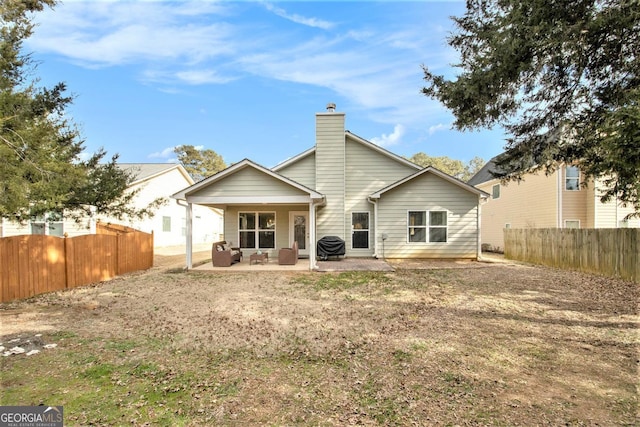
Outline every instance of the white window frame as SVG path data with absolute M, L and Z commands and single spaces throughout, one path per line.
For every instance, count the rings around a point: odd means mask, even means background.
M 575 229 L 580 229 L 581 227 L 581 225 L 580 220 L 576 219 L 565 219 L 564 222 L 564 228 Z M 577 227 L 569 227 L 567 224 L 570 223 L 577 223 Z
M 564 187 L 565 191 L 579 191 L 580 189 L 580 169 L 576 166 L 566 166 L 565 169 L 565 183 Z M 568 188 L 568 183 L 575 181 L 575 188 Z M 577 171 L 577 176 L 569 176 L 569 171 Z
M 500 184 L 494 184 L 492 187 L 492 199 L 499 199 L 500 197 L 501 188 Z M 496 197 L 496 193 L 497 191 L 497 195 Z
M 449 243 L 448 220 L 448 210 L 407 210 L 407 232 L 406 241 L 410 244 L 430 243 L 435 244 Z M 410 213 L 420 212 L 425 214 L 425 225 L 420 225 L 410 224 Z M 431 241 L 431 235 L 430 230 L 437 228 L 445 228 L 445 241 Z M 436 213 L 438 212 L 444 212 L 446 224 L 444 225 L 431 225 L 431 213 Z M 425 229 L 425 241 L 410 241 L 411 229 Z
M 170 216 L 169 216 L 166 215 L 162 216 L 162 232 L 167 233 L 171 233 L 172 229 L 172 217 Z M 165 227 L 165 225 L 168 225 L 168 227 Z
M 371 215 L 369 211 L 351 211 L 351 226 L 352 230 L 351 249 L 358 250 L 366 250 L 370 249 L 370 243 Z M 355 248 L 353 245 L 353 237 L 356 231 L 359 232 L 367 232 L 367 246 L 362 248 Z M 354 214 L 366 214 L 367 218 L 368 228 L 355 229 L 353 221 L 354 221 Z
M 61 237 L 63 237 L 65 232 L 64 227 L 64 216 L 61 214 L 53 212 L 48 212 L 41 216 L 32 218 L 29 225 L 30 229 L 30 233 L 33 235 L 51 235 Z M 43 228 L 44 233 L 33 233 L 33 226 L 39 226 Z M 60 227 L 61 231 L 60 235 L 51 233 L 51 229 L 56 226 Z M 54 220 L 49 220 L 53 216 L 60 216 Z
M 250 249 L 263 250 L 275 249 L 277 245 L 277 230 L 276 232 L 277 216 L 276 211 L 245 211 L 239 211 L 237 216 L 238 236 L 238 245 L 243 249 Z M 251 214 L 255 215 L 255 228 L 251 229 L 246 228 L 241 230 L 240 225 L 240 214 Z M 241 232 L 254 232 L 255 234 L 254 247 L 245 247 L 241 246 L 242 239 L 240 238 Z M 264 247 L 260 246 L 260 233 L 264 233 L 267 232 L 273 232 L 273 247 Z M 274 222 L 272 228 L 260 228 L 260 214 L 272 214 Z

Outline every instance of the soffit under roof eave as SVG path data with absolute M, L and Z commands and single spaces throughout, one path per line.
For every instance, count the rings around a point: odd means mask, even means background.
M 277 204 L 281 205 L 318 203 L 324 201 L 324 197 L 314 197 L 303 195 L 298 195 L 294 196 L 186 196 L 186 202 L 189 203 L 204 205 L 236 205 L 259 204 Z

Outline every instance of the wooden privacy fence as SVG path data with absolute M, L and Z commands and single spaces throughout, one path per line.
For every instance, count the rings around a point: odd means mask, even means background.
M 595 273 L 640 282 L 640 229 L 624 228 L 617 229 L 504 229 L 505 247 L 505 257 L 511 259 L 568 269 L 574 269 L 586 272 Z
M 153 234 L 135 231 L 111 235 L 106 234 L 86 235 L 69 238 L 39 235 L 25 235 L 0 238 L 0 302 L 4 302 L 29 297 L 43 293 L 71 288 L 110 279 L 121 274 L 150 268 L 153 264 Z

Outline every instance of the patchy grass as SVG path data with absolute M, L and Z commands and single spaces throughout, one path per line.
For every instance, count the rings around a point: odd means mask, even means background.
M 631 283 L 550 269 L 503 265 L 476 269 L 401 270 L 395 273 L 288 274 L 284 273 L 208 275 L 161 271 L 127 277 L 91 287 L 41 296 L 30 300 L 0 306 L 0 325 L 12 321 L 12 334 L 1 334 L 4 342 L 16 335 L 43 331 L 40 341 L 58 346 L 29 357 L 23 355 L 3 358 L 0 396 L 3 405 L 64 405 L 66 425 L 156 425 L 177 426 L 238 425 L 505 425 L 632 425 L 637 423 L 638 287 Z

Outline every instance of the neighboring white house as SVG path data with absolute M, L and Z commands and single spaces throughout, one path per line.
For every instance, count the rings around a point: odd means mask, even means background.
M 277 258 L 278 248 L 289 247 L 296 241 L 301 256 L 309 256 L 310 270 L 316 267 L 316 242 L 324 236 L 337 236 L 346 242 L 346 257 L 425 258 L 463 258 L 476 259 L 479 255 L 480 200 L 489 195 L 432 167 L 423 168 L 364 139 L 345 130 L 345 114 L 331 110 L 316 114 L 316 139 L 314 147 L 270 169 L 245 159 L 220 172 L 176 193 L 173 197 L 187 204 L 186 217 L 193 217 L 198 204 L 225 210 L 224 234 L 226 241 L 241 248 L 246 256 L 259 250 Z M 196 222 L 187 220 L 187 235 L 191 229 L 195 236 L 199 227 Z M 191 247 L 187 242 L 187 266 L 191 268 Z
M 544 172 L 524 174 L 522 181 L 503 183 L 491 174 L 496 168 L 495 158 L 490 161 L 467 182 L 491 195 L 491 199 L 482 207 L 482 225 L 481 240 L 486 249 L 504 251 L 504 228 L 603 228 L 640 227 L 640 219 L 625 220 L 626 216 L 634 211 L 632 206 L 624 206 L 617 200 L 612 200 L 606 203 L 600 201 L 602 182 L 587 181 L 585 186 L 585 177 L 576 166 L 563 165 L 548 176 Z
M 134 164 L 118 164 L 120 168 L 132 172 L 136 178 L 129 189 L 141 189 L 133 203 L 138 208 L 144 207 L 158 198 L 164 198 L 167 202 L 156 211 L 154 217 L 141 220 L 120 220 L 103 216 L 96 216 L 85 219 L 78 223 L 70 219 L 60 217 L 44 216 L 21 224 L 3 219 L 0 223 L 0 237 L 5 237 L 24 234 L 41 234 L 70 237 L 87 234 L 96 234 L 96 221 L 125 225 L 142 231 L 154 233 L 154 247 L 184 245 L 186 241 L 186 227 L 185 208 L 170 197 L 175 192 L 194 182 L 182 165 L 162 163 L 138 163 Z M 223 230 L 223 219 L 221 211 L 198 205 L 193 212 L 193 220 L 199 231 L 193 235 L 193 243 L 210 243 L 219 239 Z
M 118 220 L 105 217 L 97 217 L 103 222 L 110 222 L 128 226 L 146 232 L 154 232 L 154 246 L 158 247 L 178 245 L 184 245 L 186 241 L 186 222 L 185 207 L 169 196 L 188 185 L 192 185 L 194 181 L 183 166 L 179 164 L 157 163 L 121 163 L 119 167 L 135 176 L 135 180 L 129 188 L 134 191 L 140 189 L 133 205 L 141 209 L 160 197 L 165 198 L 167 203 L 157 209 L 153 217 L 142 220 Z M 193 212 L 193 221 L 198 231 L 193 234 L 193 243 L 211 243 L 220 239 L 223 231 L 223 216 L 221 211 L 204 206 L 196 206 Z

